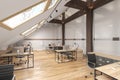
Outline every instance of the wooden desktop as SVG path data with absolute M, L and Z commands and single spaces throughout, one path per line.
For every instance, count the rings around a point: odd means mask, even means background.
M 13 57 L 20 56 L 26 56 L 27 58 L 27 67 L 25 68 L 20 68 L 20 69 L 33 68 L 34 66 L 34 54 L 32 52 L 31 54 L 27 52 L 23 53 L 18 53 L 20 54 L 16 53 L 8 53 L 10 54 L 5 53 L 0 55 L 0 58 L 9 58 L 7 59 L 11 58 L 11 64 L 15 64 L 13 62 Z M 28 65 L 30 64 L 30 58 L 32 58 L 32 66 Z M 17 70 L 19 69 L 14 69 Z M 8 63 L 9 65 L 9 62 Z

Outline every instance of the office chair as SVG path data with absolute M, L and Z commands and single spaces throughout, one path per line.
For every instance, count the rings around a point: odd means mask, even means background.
M 94 54 L 87 54 L 88 60 L 88 65 L 90 68 L 94 68 L 97 67 L 96 59 L 96 55 Z
M 94 68 L 97 67 L 96 60 L 96 55 L 94 54 L 87 54 L 88 62 L 87 63 L 90 68 Z M 90 72 L 91 75 L 94 73 Z M 84 77 L 87 78 L 87 76 Z
M 15 53 L 18 54 L 15 58 L 16 58 L 16 62 L 15 60 L 14 64 L 19 65 L 23 64 L 24 62 L 26 65 L 26 60 L 24 60 L 22 59 L 26 57 L 22 55 L 19 55 L 24 53 L 24 47 L 22 46 L 19 47 L 15 47 L 14 50 Z
M 15 80 L 14 69 L 14 65 L 10 64 L 6 64 L 8 65 L 0 65 L 0 80 Z

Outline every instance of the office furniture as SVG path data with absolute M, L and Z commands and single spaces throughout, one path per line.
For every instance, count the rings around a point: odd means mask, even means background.
M 108 76 L 106 77 L 110 79 L 108 80 L 120 80 L 120 62 L 117 62 L 110 64 L 99 67 L 95 68 L 95 79 L 102 80 L 104 79 L 99 79 L 103 77 L 97 76 L 96 75 L 96 71 L 102 72 L 104 74 Z M 102 75 L 101 74 L 101 76 L 102 76 Z M 106 79 L 105 78 L 105 80 L 106 80 Z
M 77 51 L 72 49 L 67 49 L 69 50 L 55 50 L 55 59 L 58 63 L 61 62 L 66 62 L 62 60 L 65 58 L 62 56 L 67 55 L 68 55 L 68 53 L 72 55 L 68 57 L 71 57 L 72 61 L 75 60 L 73 61 L 77 60 Z
M 104 57 L 101 57 L 94 54 L 87 54 L 87 57 L 88 57 L 88 65 L 90 68 L 93 68 L 93 69 L 97 67 L 100 67 L 100 66 L 106 65 L 112 63 L 109 60 L 111 60 L 111 59 L 108 59 Z M 99 75 L 103 73 L 99 73 Z M 90 73 L 90 74 L 93 74 L 93 73 Z M 87 76 L 85 76 L 87 78 Z M 109 62 L 108 62 L 109 61 Z
M 23 63 L 27 63 L 25 62 L 27 61 L 22 59 L 26 57 L 22 55 L 17 55 L 16 57 L 15 55 L 16 61 L 13 63 L 19 65 Z M 24 53 L 24 46 L 18 46 L 13 48 L 13 53 L 21 54 Z
M 87 59 L 88 59 L 87 63 L 89 67 L 94 69 L 94 68 L 98 66 L 96 62 L 96 55 L 94 54 L 87 54 Z M 94 73 L 90 72 L 91 75 Z M 86 79 L 88 76 L 85 76 Z
M 25 52 L 27 53 L 17 54 L 18 53 L 5 54 L 0 55 L 0 58 L 9 57 L 11 57 L 12 58 L 12 62 L 11 60 L 12 64 L 13 64 L 13 57 L 20 56 L 26 56 L 27 58 L 27 67 L 25 68 L 20 68 L 20 69 L 33 68 L 34 66 L 34 54 L 30 53 L 32 54 Z M 32 62 L 32 66 L 30 66 L 30 59 L 32 59 L 31 64 Z M 14 69 L 17 70 L 19 69 Z
M 52 50 L 62 50 L 63 48 L 63 46 L 49 46 L 49 49 Z
M 0 58 L 0 64 L 7 64 L 11 63 L 11 58 L 9 57 L 3 57 L 5 58 Z M 10 51 L 11 50 L 0 50 L 0 55 L 5 54 L 7 53 L 8 55 Z
M 63 48 L 63 46 L 54 46 L 53 49 L 56 50 L 62 50 Z
M 17 56 L 15 58 L 18 60 L 13 63 L 19 65 L 24 63 L 25 65 L 27 62 L 27 61 L 25 57 L 26 56 L 20 55 Z M 24 57 L 25 60 L 23 60 Z
M 14 69 L 14 65 L 10 64 L 6 65 L 0 65 L 0 80 L 15 80 Z
M 52 51 L 58 50 L 62 50 L 63 48 L 63 46 L 48 46 L 47 49 L 48 53 L 50 53 Z
M 82 49 L 81 48 L 77 48 L 76 50 L 77 56 L 77 58 L 81 60 L 82 59 L 86 58 L 86 57 Z
M 96 59 L 96 55 L 94 54 L 87 54 L 88 60 L 88 65 L 90 68 L 94 68 L 97 67 Z

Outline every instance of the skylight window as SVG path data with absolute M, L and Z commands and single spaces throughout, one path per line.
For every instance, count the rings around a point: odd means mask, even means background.
M 50 5 L 48 9 L 51 8 L 56 4 L 58 0 L 51 0 L 51 1 Z
M 36 16 L 40 14 L 44 11 L 47 1 L 45 1 L 33 7 L 32 8 L 25 11 L 17 15 L 2 22 L 4 26 L 5 25 L 9 27 L 11 28 L 9 29 L 13 29 L 27 21 Z
M 23 36 L 28 36 L 29 35 L 39 28 L 44 24 L 45 20 L 42 20 L 41 22 L 35 25 L 29 29 L 22 33 L 20 34 Z
M 38 25 L 37 23 L 36 25 L 35 25 L 31 28 L 22 33 L 21 35 L 26 36 L 30 34 L 36 30 Z

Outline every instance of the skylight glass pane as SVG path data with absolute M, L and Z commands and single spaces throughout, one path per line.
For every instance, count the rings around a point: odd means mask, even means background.
M 43 27 L 41 26 L 44 24 L 45 20 L 42 20 L 39 24 L 39 26 L 37 28 Z
M 27 36 L 33 33 L 36 29 L 34 29 L 32 30 L 23 36 Z
M 39 28 L 44 24 L 45 20 L 42 20 L 41 22 L 35 25 L 29 29 L 22 33 L 21 34 L 21 35 L 26 36 L 30 34 L 35 31 L 35 30 Z
M 24 12 L 17 15 L 3 22 L 4 24 L 8 26 L 12 29 L 13 29 L 19 25 L 34 17 L 43 12 L 47 2 L 46 0 L 45 2 L 43 2 L 26 11 L 24 11 Z
M 51 8 L 55 5 L 58 0 L 51 0 L 51 2 L 49 8 Z
M 34 30 L 36 30 L 36 29 L 38 25 L 37 23 L 36 25 L 35 25 L 31 28 L 22 33 L 23 36 L 24 34 L 24 36 L 30 33 Z

